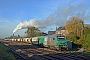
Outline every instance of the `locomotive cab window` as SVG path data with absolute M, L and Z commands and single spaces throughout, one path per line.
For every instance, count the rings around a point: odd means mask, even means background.
M 58 40 L 65 40 L 65 37 L 58 37 Z

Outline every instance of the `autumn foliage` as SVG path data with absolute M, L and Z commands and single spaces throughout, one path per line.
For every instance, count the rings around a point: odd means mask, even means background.
M 84 24 L 82 19 L 74 17 L 71 17 L 69 21 L 66 22 L 65 29 L 68 30 L 69 34 L 72 33 L 76 34 L 77 36 L 81 36 L 83 32 Z
M 84 23 L 82 19 L 76 17 L 72 17 L 66 22 L 65 29 L 68 31 L 69 35 L 68 34 L 67 39 L 71 41 L 76 44 L 80 45 L 84 48 L 89 50 L 90 52 L 90 28 L 86 27 L 84 27 Z

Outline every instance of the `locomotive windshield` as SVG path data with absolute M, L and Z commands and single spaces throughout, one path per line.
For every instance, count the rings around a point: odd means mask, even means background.
M 58 40 L 65 40 L 65 37 L 59 37 L 58 35 Z

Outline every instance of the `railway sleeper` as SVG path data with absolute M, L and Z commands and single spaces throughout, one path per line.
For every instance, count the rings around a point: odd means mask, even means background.
M 46 60 L 46 59 L 38 55 L 39 56 L 35 55 L 30 58 L 33 58 L 35 60 Z
M 62 58 L 60 58 L 60 57 L 53 54 L 50 54 L 48 55 L 54 58 L 62 60 Z
M 53 54 L 55 55 L 52 54 L 48 55 L 56 59 L 63 60 L 71 60 L 71 58 L 66 57 L 68 56 L 64 57 L 63 56 L 58 54 L 58 55 Z
M 60 57 L 60 56 L 64 58 L 64 57 L 71 60 L 72 59 L 73 59 L 75 58 L 70 56 L 72 55 L 62 54 L 56 54 L 55 57 Z
M 60 60 L 58 59 L 57 59 L 49 55 L 43 55 L 42 57 L 46 58 L 48 60 Z

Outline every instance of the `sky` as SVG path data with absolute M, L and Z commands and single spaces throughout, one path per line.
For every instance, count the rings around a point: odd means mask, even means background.
M 34 18 L 36 18 L 36 20 L 35 21 L 39 21 L 40 23 L 37 23 L 42 25 L 43 24 L 43 20 L 45 22 L 44 25 L 45 25 L 45 28 L 42 28 L 41 31 L 43 31 L 43 32 L 47 32 L 48 30 L 55 30 L 56 26 L 62 26 L 63 25 L 63 21 L 65 23 L 72 15 L 77 16 L 77 17 L 80 16 L 82 18 L 83 17 L 85 24 L 90 24 L 90 7 L 89 6 L 90 6 L 90 0 L 0 0 L 0 38 L 4 38 L 13 35 L 13 31 L 17 27 L 18 24 L 20 24 L 20 22 L 28 21 L 27 22 L 33 19 L 34 20 Z M 22 29 L 17 31 L 17 32 L 14 33 L 15 35 L 21 35 L 21 36 L 25 36 L 25 33 L 24 32 L 27 30 L 27 28 L 26 29 Z M 60 21 L 61 22 L 60 25 L 59 25 L 59 23 L 57 23 L 58 22 Z M 48 22 L 49 22 L 54 22 L 53 24 Z M 54 23 L 57 23 L 57 25 L 54 24 Z M 56 20 L 57 22 L 55 22 Z M 45 24 L 47 24 L 46 26 Z M 70 14 L 73 13 L 73 14 Z M 49 22 L 46 21 L 49 21 Z M 84 12 L 86 12 L 84 13 Z M 68 13 L 69 12 L 69 13 Z M 79 13 L 80 12 L 80 13 Z M 42 24 L 41 23 L 42 23 Z M 49 23 L 49 24 L 48 24 Z

